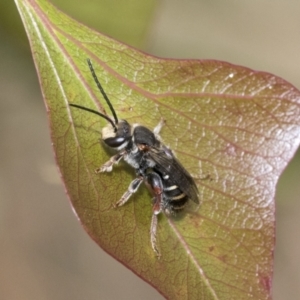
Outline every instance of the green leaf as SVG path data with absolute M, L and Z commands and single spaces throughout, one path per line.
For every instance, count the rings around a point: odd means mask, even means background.
M 169 60 L 152 57 L 93 31 L 65 16 L 46 1 L 39 0 L 16 0 L 30 41 L 48 112 L 55 155 L 70 199 L 79 219 L 90 236 L 107 252 L 153 286 L 168 299 L 271 299 L 274 241 L 274 202 L 275 186 L 279 176 L 299 145 L 300 129 L 300 92 L 285 81 L 273 75 L 218 61 L 198 60 Z M 94 83 L 86 62 L 87 57 L 91 59 L 101 82 L 120 118 L 154 128 L 163 117 L 166 121 L 161 133 L 164 142 L 174 150 L 178 158 L 195 179 L 201 193 L 201 205 L 198 212 L 176 221 L 160 214 L 158 229 L 158 246 L 163 256 L 158 260 L 150 245 L 149 231 L 152 212 L 150 195 L 145 186 L 123 206 L 117 209 L 113 208 L 134 177 L 134 171 L 121 162 L 110 174 L 95 174 L 94 170 L 107 161 L 112 154 L 99 140 L 101 129 L 105 124 L 105 120 L 89 113 L 69 107 L 68 103 L 76 103 L 102 112 L 108 109 Z
M 96 29 L 101 29 L 102 32 L 108 35 L 119 39 L 124 42 L 128 43 L 135 46 L 141 46 L 147 30 L 150 20 L 153 15 L 154 9 L 156 6 L 157 0 L 129 0 L 125 1 L 115 0 L 96 0 L 85 0 L 84 2 L 81 0 L 53 0 L 52 2 L 64 11 L 75 17 L 76 19 L 89 26 Z

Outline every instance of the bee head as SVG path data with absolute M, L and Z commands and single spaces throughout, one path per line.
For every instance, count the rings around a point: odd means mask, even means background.
M 110 147 L 115 148 L 119 150 L 123 149 L 128 143 L 131 138 L 131 127 L 129 123 L 125 120 L 121 120 L 116 124 L 116 131 L 114 126 L 110 123 L 102 129 L 102 138 L 105 143 Z

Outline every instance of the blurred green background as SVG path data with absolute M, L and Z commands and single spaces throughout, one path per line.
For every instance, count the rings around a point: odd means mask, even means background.
M 14 2 L 10 0 L 0 0 L 0 129 L 1 135 L 0 150 L 0 299 L 28 300 L 103 299 L 163 299 L 157 292 L 101 250 L 86 234 L 74 216 L 69 204 L 54 161 L 45 110 L 26 36 Z M 270 1 L 198 0 L 160 0 L 127 1 L 117 0 L 76 0 L 71 1 L 55 0 L 56 5 L 83 23 L 157 56 L 176 58 L 206 58 L 223 60 L 276 74 L 300 88 L 300 20 L 299 16 L 300 2 L 279 0 L 274 3 Z M 273 292 L 274 300 L 299 299 L 300 291 L 300 183 L 300 153 L 298 153 L 280 179 L 276 196 L 277 235 Z

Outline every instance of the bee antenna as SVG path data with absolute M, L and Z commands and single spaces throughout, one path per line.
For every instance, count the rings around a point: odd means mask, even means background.
M 99 112 L 95 110 L 88 108 L 85 107 L 80 105 L 74 104 L 69 104 L 70 106 L 78 108 L 89 112 L 93 113 L 102 117 L 112 124 L 113 127 L 115 132 L 117 132 L 117 128 L 115 123 L 107 116 L 106 115 Z
M 88 64 L 93 77 L 96 84 L 102 95 L 109 107 L 113 115 L 113 117 L 115 121 L 114 129 L 115 128 L 118 123 L 118 119 L 115 111 L 111 103 L 104 90 L 99 81 L 95 72 L 92 64 L 90 59 L 88 57 L 87 62 Z

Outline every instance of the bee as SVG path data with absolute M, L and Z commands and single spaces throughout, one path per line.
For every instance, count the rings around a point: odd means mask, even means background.
M 109 147 L 118 152 L 99 168 L 94 171 L 97 173 L 112 171 L 114 165 L 120 162 L 122 159 L 134 169 L 137 177 L 131 182 L 127 190 L 120 199 L 114 206 L 117 207 L 124 205 L 129 199 L 139 188 L 142 182 L 144 182 L 154 197 L 152 211 L 153 209 L 150 231 L 150 239 L 152 248 L 157 255 L 160 256 L 156 241 L 157 224 L 158 222 L 157 216 L 162 212 L 169 216 L 176 215 L 176 213 L 182 211 L 191 200 L 199 206 L 199 195 L 197 187 L 193 178 L 189 173 L 176 158 L 171 150 L 161 142 L 159 133 L 165 121 L 160 121 L 153 131 L 146 127 L 138 124 L 131 125 L 125 120 L 119 120 L 115 111 L 110 101 L 98 79 L 93 67 L 91 61 L 87 59 L 88 65 L 94 80 L 98 88 L 112 113 L 112 117 L 89 108 L 75 104 L 69 104 L 70 106 L 93 113 L 107 120 L 108 124 L 102 130 L 102 141 Z

